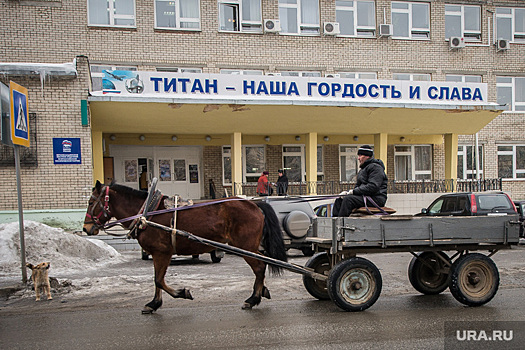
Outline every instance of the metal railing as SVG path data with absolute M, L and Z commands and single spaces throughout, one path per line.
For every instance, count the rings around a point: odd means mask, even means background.
M 430 180 L 398 181 L 392 180 L 388 182 L 388 193 L 434 193 L 457 192 L 477 192 L 502 190 L 502 178 L 497 179 L 463 180 L 452 180 L 448 179 L 438 180 Z M 317 195 L 330 195 L 337 194 L 345 190 L 351 189 L 355 186 L 355 182 L 323 181 L 316 181 L 312 182 L 290 182 L 286 195 L 307 195 L 313 193 L 317 193 Z M 233 193 L 229 187 L 230 196 L 241 193 L 247 196 L 256 196 L 257 183 L 236 183 Z M 277 195 L 276 190 L 274 186 L 269 186 L 268 191 L 272 195 Z

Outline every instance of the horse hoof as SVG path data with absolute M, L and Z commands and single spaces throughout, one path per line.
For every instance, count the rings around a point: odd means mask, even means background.
M 264 287 L 263 289 L 263 293 L 262 296 L 268 299 L 271 299 L 271 296 L 269 291 L 268 288 Z
M 151 308 L 146 306 L 146 308 L 145 306 L 142 310 L 142 314 L 151 314 L 155 311 Z
M 246 302 L 245 302 L 242 307 L 243 310 L 251 310 L 253 306 L 250 304 Z
M 184 289 L 184 298 L 187 299 L 192 300 L 194 299 L 189 289 Z

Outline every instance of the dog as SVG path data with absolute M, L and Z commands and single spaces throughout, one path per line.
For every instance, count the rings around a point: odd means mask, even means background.
M 40 288 L 42 288 L 44 293 L 47 295 L 47 299 L 51 300 L 52 298 L 50 290 L 50 282 L 48 272 L 50 266 L 50 262 L 43 262 L 35 266 L 29 263 L 26 264 L 27 267 L 32 270 L 31 278 L 33 282 L 36 295 L 36 301 L 40 301 Z

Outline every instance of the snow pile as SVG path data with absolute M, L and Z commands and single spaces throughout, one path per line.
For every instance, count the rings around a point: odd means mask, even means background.
M 30 221 L 25 221 L 24 235 L 25 239 L 26 262 L 36 264 L 46 261 L 50 262 L 53 275 L 65 275 L 77 273 L 81 271 L 90 270 L 112 263 L 120 262 L 123 260 L 118 252 L 103 241 L 87 239 L 57 228 L 53 228 L 41 223 Z M 0 224 L 0 276 L 11 276 L 20 274 L 20 245 L 19 224 L 17 223 Z

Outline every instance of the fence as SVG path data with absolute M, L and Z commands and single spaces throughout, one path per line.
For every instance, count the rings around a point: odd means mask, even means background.
M 388 182 L 388 193 L 427 193 L 462 192 L 478 192 L 498 190 L 502 190 L 502 178 L 497 179 L 463 180 L 452 180 L 450 179 L 440 180 L 397 181 L 393 180 Z M 352 189 L 356 184 L 352 182 L 326 181 L 314 182 L 290 182 L 288 188 L 287 195 L 307 195 L 313 193 L 320 195 L 330 195 L 337 194 L 345 190 Z M 247 196 L 256 196 L 257 183 L 245 183 L 241 184 L 235 184 L 235 190 L 233 194 L 241 193 Z M 268 188 L 268 192 L 276 195 L 274 186 L 272 189 Z M 230 186 L 229 191 L 232 194 Z

